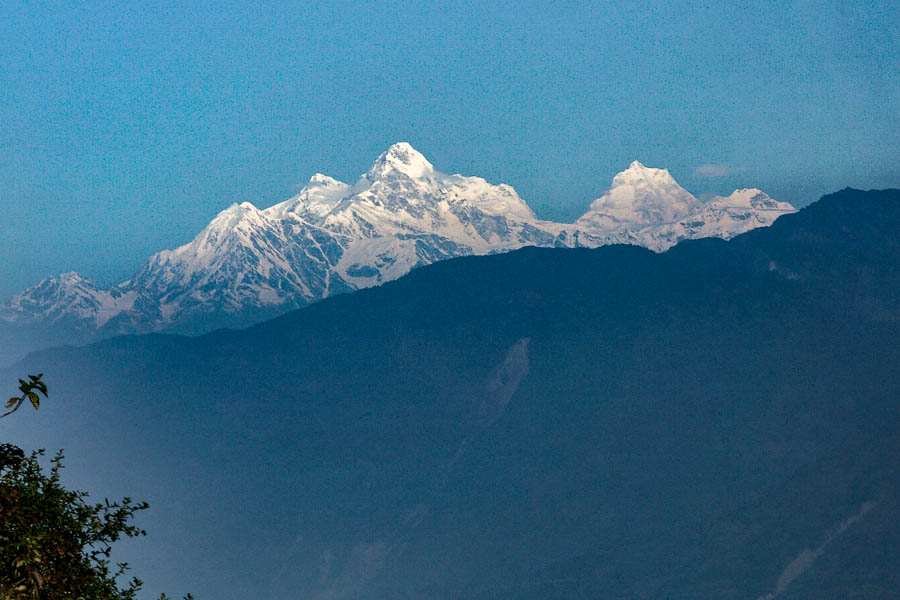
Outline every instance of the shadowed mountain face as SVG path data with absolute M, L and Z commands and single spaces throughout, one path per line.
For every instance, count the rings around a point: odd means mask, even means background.
M 330 299 L 243 331 L 223 331 L 197 338 L 162 336 L 121 337 L 87 347 L 42 351 L 1 375 L 10 383 L 27 370 L 45 371 L 52 398 L 39 412 L 3 426 L 18 444 L 68 449 L 71 484 L 112 496 L 126 494 L 151 501 L 150 538 L 130 545 L 124 553 L 151 586 L 213 598 L 785 598 L 895 598 L 900 585 L 900 374 L 900 242 L 900 193 L 846 190 L 735 239 L 687 241 L 660 255 L 629 245 L 586 249 L 523 249 L 510 254 L 454 259 L 416 270 L 394 283 Z
M 220 213 L 187 245 L 154 254 L 130 280 L 105 289 L 74 273 L 51 277 L 21 292 L 0 308 L 0 364 L 8 364 L 34 350 L 53 345 L 84 343 L 123 334 L 158 332 L 202 334 L 223 327 L 242 327 L 271 318 L 321 299 L 397 279 L 414 268 L 455 257 L 500 253 L 524 247 L 588 247 L 624 243 L 662 251 L 682 240 L 709 237 L 729 238 L 754 228 L 767 226 L 780 216 L 796 211 L 790 204 L 776 201 L 757 189 L 744 189 L 702 203 L 678 184 L 666 169 L 648 168 L 636 161 L 613 179 L 612 186 L 575 224 L 541 221 L 509 185 L 493 185 L 481 178 L 439 173 L 427 159 L 408 144 L 399 142 L 384 152 L 354 186 L 317 173 L 295 197 L 261 210 L 249 203 L 235 204 Z

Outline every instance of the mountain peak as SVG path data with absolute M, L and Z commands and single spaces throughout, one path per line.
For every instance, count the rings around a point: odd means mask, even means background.
M 336 179 L 321 173 L 315 173 L 309 181 L 297 195 L 285 201 L 272 206 L 263 211 L 267 216 L 277 219 L 282 219 L 292 212 L 300 216 L 318 218 L 324 217 L 331 210 L 345 197 L 350 186 Z
M 651 168 L 636 160 L 615 177 L 608 191 L 593 202 L 587 213 L 574 224 L 540 220 L 510 185 L 493 185 L 483 178 L 441 173 L 409 143 L 402 142 L 391 145 L 353 186 L 316 172 L 294 197 L 261 210 L 248 201 L 225 208 L 187 244 L 155 254 L 132 279 L 104 290 L 72 273 L 46 280 L 0 310 L 0 319 L 48 323 L 48 307 L 56 307 L 98 335 L 167 329 L 204 321 L 206 315 L 227 315 L 228 323 L 245 323 L 241 319 L 282 306 L 284 310 L 339 293 L 396 279 L 414 267 L 457 256 L 494 253 L 530 245 L 594 247 L 611 243 L 630 243 L 661 251 L 682 239 L 708 236 L 729 237 L 753 227 L 766 226 L 794 207 L 777 202 L 755 189 L 743 189 L 703 205 L 674 180 L 668 170 Z M 85 298 L 84 302 L 59 302 L 56 298 Z
M 592 203 L 587 213 L 578 220 L 581 224 L 591 223 L 613 229 L 625 226 L 659 225 L 676 221 L 686 216 L 699 207 L 699 201 L 677 183 L 668 170 L 648 167 L 635 159 L 627 169 L 615 175 L 610 190 Z
M 735 190 L 727 196 L 720 196 L 713 199 L 709 204 L 713 206 L 725 206 L 738 207 L 748 209 L 768 211 L 793 212 L 796 210 L 790 203 L 777 201 L 769 196 L 761 190 L 756 188 L 742 188 Z
M 620 172 L 614 177 L 612 187 L 614 188 L 621 185 L 631 185 L 639 181 L 646 181 L 666 185 L 678 185 L 667 169 L 663 169 L 648 167 L 639 161 L 635 160 L 629 166 L 626 170 Z
M 320 173 L 315 173 L 309 180 L 307 186 L 311 187 L 315 186 L 318 187 L 322 186 L 327 187 L 338 185 L 342 186 L 347 185 L 327 175 Z
M 44 320 L 51 323 L 69 313 L 92 319 L 94 318 L 100 305 L 102 296 L 110 297 L 110 294 L 102 291 L 91 281 L 74 272 L 70 271 L 59 275 L 49 277 L 31 286 L 11 299 L 8 305 L 0 306 L 0 320 L 10 322 L 29 323 Z
M 218 213 L 214 219 L 210 222 L 200 235 L 207 231 L 224 231 L 233 229 L 237 224 L 249 216 L 258 214 L 260 212 L 255 205 L 246 201 L 239 203 L 233 203 L 227 208 Z
M 406 142 L 398 142 L 389 147 L 385 152 L 380 155 L 366 175 L 369 180 L 377 180 L 393 172 L 401 173 L 409 178 L 416 179 L 429 176 L 434 173 L 434 167 L 423 155 Z
M 68 272 L 62 273 L 56 278 L 50 278 L 53 279 L 57 279 L 60 283 L 68 285 L 72 285 L 81 283 L 86 281 L 81 275 L 74 271 L 70 271 Z

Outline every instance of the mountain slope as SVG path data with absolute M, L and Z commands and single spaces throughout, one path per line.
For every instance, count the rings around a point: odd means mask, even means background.
M 105 291 L 85 280 L 76 286 L 46 280 L 16 296 L 0 314 L 7 322 L 21 326 L 59 324 L 59 342 L 67 340 L 71 333 L 93 332 L 102 337 L 118 333 L 161 331 L 201 332 L 225 325 L 245 325 L 336 294 L 380 284 L 402 276 L 417 267 L 453 257 L 497 253 L 528 246 L 563 247 L 592 247 L 625 242 L 661 251 L 684 239 L 712 236 L 726 238 L 755 227 L 770 225 L 777 217 L 795 210 L 789 204 L 776 202 L 758 190 L 742 190 L 704 205 L 678 185 L 667 171 L 647 168 L 637 162 L 615 177 L 611 190 L 593 203 L 586 214 L 573 225 L 541 221 L 510 186 L 491 184 L 480 178 L 439 173 L 428 160 L 408 144 L 398 143 L 389 148 L 353 186 L 317 173 L 297 196 L 262 211 L 247 201 L 224 210 L 187 245 L 155 254 L 133 278 Z
M 667 170 L 648 168 L 635 160 L 627 169 L 614 177 L 610 190 L 591 204 L 586 214 L 579 219 L 578 223 L 594 225 L 602 230 L 611 230 L 646 226 L 679 221 L 697 210 L 700 206 L 699 201 L 677 183 Z
M 378 288 L 337 296 L 242 331 L 222 331 L 195 338 L 156 335 L 119 337 L 92 346 L 40 352 L 1 376 L 10 381 L 30 369 L 45 371 L 54 401 L 13 433 L 14 442 L 67 448 L 72 478 L 88 489 L 149 499 L 155 513 L 146 524 L 152 538 L 126 556 L 156 589 L 188 589 L 208 597 L 411 598 L 891 598 L 897 588 L 900 440 L 898 433 L 900 299 L 900 192 L 843 191 L 766 227 L 727 240 L 689 240 L 660 255 L 631 245 L 588 249 L 524 249 L 506 254 L 441 261 Z

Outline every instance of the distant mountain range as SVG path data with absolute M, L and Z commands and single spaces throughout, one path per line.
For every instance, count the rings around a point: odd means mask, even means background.
M 18 294 L 0 310 L 2 321 L 25 332 L 38 330 L 57 341 L 84 340 L 124 333 L 159 331 L 203 332 L 224 325 L 245 325 L 336 294 L 376 285 L 401 277 L 413 268 L 449 258 L 503 252 L 526 246 L 591 248 L 614 243 L 634 244 L 660 252 L 684 239 L 719 237 L 727 239 L 753 228 L 770 225 L 778 217 L 796 210 L 788 203 L 777 202 L 758 189 L 742 189 L 704 203 L 679 186 L 667 170 L 648 168 L 636 161 L 614 178 L 611 189 L 594 203 L 574 224 L 541 221 L 509 185 L 493 185 L 480 178 L 442 174 L 406 142 L 391 146 L 353 186 L 317 173 L 296 197 L 262 210 L 247 202 L 225 209 L 187 245 L 155 254 L 131 280 L 104 289 L 73 272 L 49 278 Z
M 104 496 L 130 495 L 152 505 L 140 523 L 150 534 L 112 557 L 130 562 L 153 596 L 165 589 L 215 599 L 432 600 L 659 599 L 817 600 L 823 598 L 895 599 L 900 588 L 900 235 L 900 191 L 843 191 L 734 239 L 687 240 L 661 253 L 622 244 L 594 249 L 534 248 L 441 261 L 375 288 L 339 295 L 248 328 L 193 337 L 159 334 L 117 337 L 91 345 L 40 351 L 0 375 L 9 387 L 25 373 L 43 371 L 51 392 L 38 413 L 19 413 L 4 435 L 24 447 L 66 448 L 65 483 Z M 601 204 L 621 224 L 643 219 L 617 198 L 615 188 Z M 646 206 L 668 220 L 697 209 L 686 194 L 681 205 Z M 384 195 L 346 203 L 351 214 L 377 214 Z M 322 214 L 342 216 L 326 206 L 346 201 L 319 197 Z M 445 226 L 451 230 L 451 202 L 446 199 Z M 173 252 L 157 264 L 179 264 Z

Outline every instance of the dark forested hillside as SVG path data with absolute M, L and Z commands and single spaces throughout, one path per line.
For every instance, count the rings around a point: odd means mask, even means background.
M 192 590 L 198 598 L 717 598 L 897 598 L 900 587 L 900 238 L 900 193 L 845 190 L 730 241 L 698 239 L 659 254 L 626 245 L 589 250 L 537 249 L 436 263 L 379 288 L 336 297 L 248 329 L 189 338 L 169 336 L 119 337 L 87 347 L 43 350 L 0 375 L 11 384 L 28 369 L 44 371 L 53 401 L 2 431 L 24 447 L 66 448 L 75 487 L 149 500 L 148 538 L 125 549 L 135 568 L 155 588 Z

